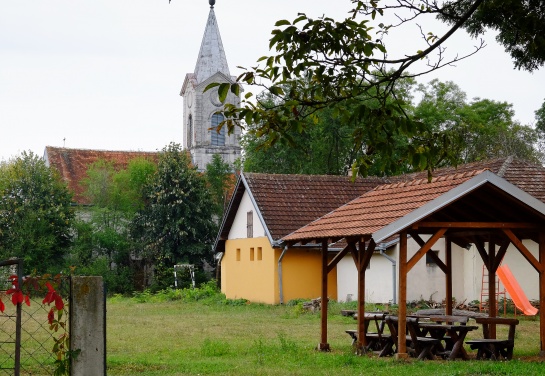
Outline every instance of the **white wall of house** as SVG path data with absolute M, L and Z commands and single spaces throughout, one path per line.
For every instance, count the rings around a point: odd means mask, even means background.
M 503 260 L 503 264 L 507 265 L 512 272 L 517 282 L 522 288 L 529 300 L 538 299 L 539 295 L 539 277 L 537 272 L 514 246 L 510 245 Z M 480 300 L 481 296 L 483 269 L 483 262 L 476 248 L 473 245 L 465 255 L 464 262 L 464 285 L 465 297 L 469 301 L 476 300 Z M 522 242 L 534 256 L 538 260 L 538 244 L 532 241 L 526 240 Z M 500 282 L 500 291 L 504 290 L 503 286 Z M 487 250 L 488 245 L 485 245 Z M 506 295 L 509 299 L 509 294 Z
M 481 300 L 482 274 L 483 262 L 474 245 L 468 250 L 452 244 L 453 296 L 457 302 Z M 432 298 L 435 302 L 440 302 L 446 297 L 446 286 L 445 275 L 437 265 L 426 264 L 425 255 L 413 268 L 409 273 L 407 278 L 407 301 Z M 392 264 L 382 255 L 375 253 L 372 257 L 369 268 L 366 272 L 366 301 L 372 303 L 385 303 L 391 301 L 393 296 L 393 289 Z M 539 277 L 537 272 L 515 247 L 511 245 L 504 258 L 503 263 L 508 265 L 519 284 L 529 299 L 539 299 Z M 357 299 L 357 271 L 352 257 L 348 255 L 337 266 L 338 300 L 345 301 L 349 295 L 353 300 Z M 396 260 L 396 290 L 399 282 L 399 269 L 397 265 L 399 245 L 395 245 L 385 253 Z M 445 262 L 445 242 L 441 238 L 432 249 L 439 251 L 439 257 Z M 419 248 L 418 244 L 409 238 L 408 243 L 408 260 Z M 538 258 L 538 245 L 531 241 L 524 241 L 525 245 L 536 258 Z M 500 284 L 500 291 L 505 288 Z M 396 291 L 397 299 L 400 291 Z M 423 236 L 424 242 L 428 239 Z
M 235 218 L 228 236 L 228 239 L 238 239 L 247 238 L 247 213 L 252 210 L 253 213 L 253 238 L 266 236 L 264 228 L 257 214 L 257 211 L 252 202 L 247 192 L 245 192 L 241 200 L 239 208 L 235 216 Z

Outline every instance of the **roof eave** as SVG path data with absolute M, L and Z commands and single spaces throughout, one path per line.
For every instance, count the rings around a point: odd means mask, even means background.
M 372 237 L 376 243 L 378 243 L 400 232 L 433 213 L 455 201 L 481 186 L 487 183 L 493 184 L 493 185 L 537 211 L 545 217 L 545 204 L 506 180 L 487 170 L 470 179 L 408 214 L 373 233 Z

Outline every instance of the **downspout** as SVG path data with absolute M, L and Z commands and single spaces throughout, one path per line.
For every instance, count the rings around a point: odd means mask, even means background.
M 217 261 L 216 270 L 216 281 L 217 287 L 221 289 L 221 280 L 220 282 L 221 274 L 221 263 L 224 256 L 224 252 L 218 252 L 215 257 Z
M 288 245 L 286 244 L 283 249 L 278 261 L 278 270 L 279 290 L 279 303 L 283 305 L 283 293 L 282 272 L 282 261 L 288 249 Z
M 392 303 L 397 305 L 396 288 L 396 260 L 393 258 L 384 253 L 384 249 L 380 249 L 380 254 L 389 260 L 392 264 L 392 270 L 393 290 L 393 299 Z

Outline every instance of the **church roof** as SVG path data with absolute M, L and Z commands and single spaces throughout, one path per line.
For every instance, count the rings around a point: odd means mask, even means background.
M 213 8 L 211 8 L 208 19 L 194 73 L 197 84 L 199 84 L 219 71 L 228 77 L 231 77 L 230 73 L 217 22 Z

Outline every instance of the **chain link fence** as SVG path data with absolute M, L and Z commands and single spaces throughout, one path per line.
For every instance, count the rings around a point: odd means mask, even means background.
M 50 278 L 24 278 L 21 287 L 24 294 L 28 294 L 30 298 L 30 305 L 24 304 L 14 305 L 11 301 L 13 294 L 8 295 L 7 290 L 14 287 L 11 275 L 19 275 L 19 281 L 22 274 L 22 263 L 14 263 L 10 261 L 0 262 L 0 298 L 5 306 L 4 312 L 0 314 L 0 375 L 53 375 L 56 367 L 56 356 L 53 350 L 57 337 L 69 334 L 69 320 L 66 313 L 61 319 L 62 324 L 57 332 L 53 331 L 49 322 L 50 306 L 42 303 L 47 293 L 46 281 L 50 283 L 65 302 L 70 295 L 70 277 Z

